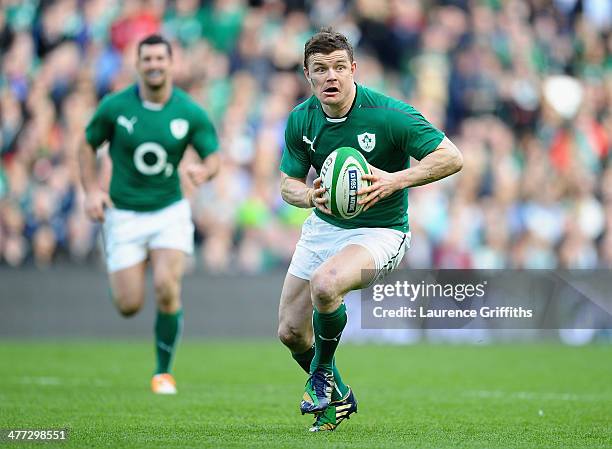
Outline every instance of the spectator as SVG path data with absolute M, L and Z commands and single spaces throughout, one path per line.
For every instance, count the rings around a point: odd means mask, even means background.
M 14 266 L 32 262 L 41 268 L 60 260 L 87 261 L 98 259 L 97 226 L 85 219 L 77 177 L 76 152 L 84 125 L 101 97 L 132 82 L 136 40 L 160 29 L 173 40 L 177 82 L 205 106 L 216 123 L 224 157 L 223 170 L 213 183 L 197 188 L 184 182 L 184 191 L 192 200 L 199 245 L 194 266 L 213 272 L 258 272 L 287 264 L 306 212 L 283 204 L 278 195 L 278 165 L 282 151 L 285 120 L 290 110 L 309 93 L 301 73 L 303 44 L 315 28 L 331 24 L 351 37 L 356 48 L 357 80 L 407 100 L 450 135 L 466 153 L 463 175 L 411 191 L 410 215 L 413 244 L 404 262 L 412 267 L 477 268 L 573 268 L 612 267 L 612 14 L 608 1 L 582 0 L 480 2 L 407 0 L 304 1 L 94 0 L 52 0 L 23 2 L 8 1 L 0 13 L 0 116 L 0 263 Z M 106 175 L 111 168 L 107 159 L 102 162 Z

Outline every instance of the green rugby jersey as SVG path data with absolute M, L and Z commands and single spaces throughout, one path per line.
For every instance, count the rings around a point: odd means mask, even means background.
M 397 172 L 410 167 L 410 156 L 419 160 L 435 150 L 444 137 L 443 133 L 432 125 L 412 106 L 357 84 L 356 98 L 349 113 L 344 118 L 330 118 L 325 115 L 319 101 L 314 95 L 290 112 L 285 132 L 285 148 L 279 169 L 291 177 L 304 178 L 312 165 L 319 175 L 324 161 L 331 152 L 340 147 L 348 146 L 359 150 L 370 164 L 387 172 Z M 370 209 L 351 219 L 343 219 L 315 211 L 320 218 L 332 224 L 343 228 L 382 227 L 408 232 L 408 189 L 403 189 L 380 201 Z
M 104 98 L 86 128 L 86 139 L 95 150 L 106 141 L 110 142 L 109 152 L 113 165 L 110 189 L 111 199 L 117 208 L 138 211 L 151 211 L 163 208 L 181 199 L 182 195 L 177 168 L 188 144 L 192 145 L 199 155 L 204 158 L 217 150 L 218 143 L 215 130 L 206 113 L 187 93 L 178 88 L 174 87 L 168 101 L 163 105 L 148 104 L 141 99 L 136 84 Z

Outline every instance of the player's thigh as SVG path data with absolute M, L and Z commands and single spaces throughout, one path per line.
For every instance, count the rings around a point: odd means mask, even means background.
M 349 244 L 329 258 L 314 272 L 311 281 L 312 298 L 318 308 L 325 303 L 336 303 L 349 291 L 362 288 L 370 283 L 375 275 L 376 269 L 375 259 L 370 251 L 363 246 L 356 244 Z
M 145 219 L 143 214 L 133 211 L 122 210 L 110 208 L 105 211 L 105 218 L 102 235 L 104 243 L 104 248 L 107 268 L 109 273 L 113 273 L 134 267 L 147 260 L 147 241 L 151 226 Z
M 129 267 L 110 272 L 109 277 L 114 302 L 121 313 L 128 316 L 138 312 L 144 303 L 145 295 L 145 287 L 146 261 L 143 261 Z
M 410 233 L 384 228 L 362 228 L 354 230 L 344 230 L 339 233 L 340 239 L 337 244 L 340 250 L 333 253 L 315 273 L 317 277 L 313 279 L 320 285 L 321 278 L 327 281 L 327 285 L 332 292 L 343 295 L 349 291 L 366 287 L 376 280 L 381 278 L 398 266 L 410 244 Z
M 309 281 L 287 273 L 282 290 L 279 307 L 279 319 L 278 336 L 284 344 L 293 348 L 296 352 L 301 349 L 306 350 L 312 345 L 312 306 Z
M 148 247 L 151 252 L 158 250 L 177 250 L 185 254 L 192 254 L 194 243 L 194 225 L 192 219 L 190 206 L 187 200 L 183 199 L 164 208 L 156 212 L 153 216 L 155 223 L 155 230 L 148 243 Z M 169 258 L 185 260 L 178 255 L 173 256 Z

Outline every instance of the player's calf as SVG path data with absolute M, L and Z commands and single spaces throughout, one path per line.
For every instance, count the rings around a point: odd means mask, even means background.
M 302 330 L 283 323 L 280 323 L 278 329 L 278 339 L 293 353 L 302 353 L 308 351 L 312 346 L 313 342 L 312 333 L 303 332 Z

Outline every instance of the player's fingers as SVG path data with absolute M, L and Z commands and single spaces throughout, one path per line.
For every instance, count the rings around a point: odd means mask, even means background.
M 322 187 L 320 188 L 316 188 L 314 191 L 314 196 L 316 197 L 320 197 L 325 193 L 326 189 Z
M 376 184 L 372 184 L 372 185 L 361 188 L 357 193 L 358 195 L 362 195 L 367 194 L 379 188 L 378 187 Z
M 359 195 L 366 194 L 374 191 L 380 189 L 381 185 L 379 181 L 375 181 L 377 182 L 373 182 L 369 185 L 363 187 L 356 193 Z
M 358 194 L 362 197 L 358 200 L 358 204 L 365 204 L 371 200 L 373 198 L 378 195 L 378 187 L 376 186 L 371 186 L 371 187 L 364 189 L 363 188 L 363 193 L 358 192 Z
M 317 209 L 324 213 L 328 215 L 332 215 L 332 214 L 331 210 L 326 207 L 319 204 L 317 205 Z
M 106 207 L 114 207 L 114 205 L 109 195 L 106 195 L 103 200 L 103 208 Z
M 99 221 L 103 221 L 104 216 L 103 215 L 103 210 L 101 206 L 102 205 L 97 204 L 91 208 L 90 211 L 89 215 L 92 220 Z
M 379 179 L 378 178 L 376 175 L 370 174 L 366 174 L 362 175 L 362 180 L 366 180 L 368 181 L 375 182 Z
M 366 205 L 364 208 L 364 211 L 366 211 L 369 209 L 378 202 L 381 198 L 380 196 L 377 196 L 367 204 Z
M 319 197 L 314 197 L 313 199 L 315 203 L 323 205 L 327 203 L 327 198 Z
M 379 196 L 380 194 L 380 190 L 376 189 L 378 190 L 373 191 L 360 200 L 359 199 L 358 204 L 367 204 L 375 198 Z
M 99 204 L 96 211 L 98 221 L 103 222 L 105 217 L 105 210 L 107 206 L 107 202 L 105 197 Z M 110 199 L 107 200 L 110 201 Z
M 316 190 L 317 189 L 321 186 L 322 179 L 319 177 L 313 181 L 313 186 Z

